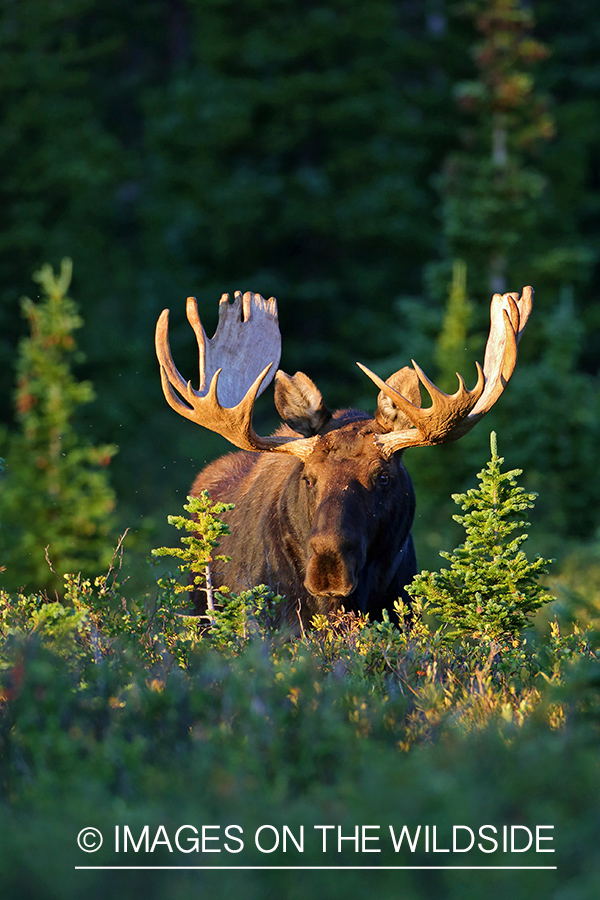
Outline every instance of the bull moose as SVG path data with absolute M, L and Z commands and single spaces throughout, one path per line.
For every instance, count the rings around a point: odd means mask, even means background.
M 199 346 L 200 378 L 198 391 L 182 377 L 174 363 L 168 340 L 169 310 L 164 310 L 157 323 L 156 346 L 164 394 L 169 405 L 182 416 L 224 436 L 242 452 L 228 454 L 207 465 L 194 479 L 191 495 L 207 490 L 211 499 L 236 504 L 227 517 L 231 530 L 219 550 L 232 558 L 213 573 L 214 586 L 225 585 L 238 591 L 263 583 L 287 597 L 285 617 L 291 625 L 298 615 L 306 625 L 316 613 L 326 613 L 341 608 L 368 613 L 371 619 L 380 618 L 384 609 L 390 610 L 417 570 L 411 531 L 415 508 L 414 490 L 402 460 L 405 449 L 454 441 L 468 432 L 495 404 L 515 369 L 518 343 L 532 308 L 532 288 L 526 286 L 521 293 L 494 294 L 491 303 L 491 325 L 482 368 L 477 362 L 477 384 L 469 391 L 460 375 L 457 391 L 450 396 L 437 388 L 414 361 L 384 381 L 358 362 L 361 369 L 380 389 L 375 416 L 353 409 L 330 412 L 312 379 L 300 372 L 291 377 L 277 369 L 282 351 L 275 298 L 265 300 L 260 294 L 236 292 L 232 303 L 227 293 L 220 300 L 218 326 L 214 337 L 208 340 L 200 320 L 195 298 L 187 298 L 187 316 Z M 274 403 L 283 423 L 271 437 L 258 436 L 252 425 L 254 401 L 275 377 Z M 194 592 L 195 613 L 206 611 L 205 592 Z M 421 384 L 432 398 L 430 406 L 422 407 Z

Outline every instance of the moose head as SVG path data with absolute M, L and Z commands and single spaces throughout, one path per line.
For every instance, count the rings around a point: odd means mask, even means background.
M 401 459 L 406 449 L 451 442 L 465 435 L 491 408 L 503 392 L 516 366 L 517 347 L 532 308 L 533 289 L 525 287 L 521 293 L 494 294 L 491 303 L 491 324 L 482 367 L 477 363 L 476 385 L 469 390 L 459 374 L 457 391 L 449 395 L 439 390 L 414 361 L 384 381 L 359 362 L 360 369 L 380 388 L 374 417 L 356 410 L 330 412 L 313 381 L 301 371 L 290 377 L 277 369 L 282 349 L 275 300 L 251 293 L 221 296 L 218 324 L 214 337 L 208 340 L 199 318 L 196 300 L 188 297 L 187 316 L 198 342 L 200 375 L 198 390 L 183 378 L 173 362 L 168 339 L 169 310 L 164 310 L 157 323 L 156 346 L 164 394 L 170 406 L 183 417 L 222 435 L 245 453 L 228 455 L 207 466 L 194 481 L 192 495 L 207 488 L 212 498 L 236 504 L 229 520 L 232 532 L 222 550 L 233 558 L 221 566 L 215 581 L 237 590 L 265 582 L 288 597 L 287 619 L 299 614 L 307 623 L 315 612 L 334 610 L 340 606 L 377 616 L 391 607 L 417 570 L 411 533 L 415 505 L 411 482 Z M 253 404 L 275 377 L 275 404 L 284 424 L 272 436 L 259 436 L 253 428 Z M 197 613 L 205 608 L 200 591 L 194 595 Z M 432 400 L 430 405 L 422 406 L 422 386 Z

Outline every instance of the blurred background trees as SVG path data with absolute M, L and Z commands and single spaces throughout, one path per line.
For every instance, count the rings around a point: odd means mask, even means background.
M 115 540 L 114 521 L 115 495 L 109 484 L 106 469 L 117 449 L 114 445 L 95 446 L 77 431 L 77 414 L 80 407 L 94 401 L 94 391 L 89 381 L 78 381 L 72 373 L 72 362 L 78 350 L 73 333 L 83 325 L 74 302 L 68 295 L 72 272 L 71 260 L 64 259 L 58 277 L 47 264 L 33 276 L 43 292 L 41 302 L 35 303 L 25 297 L 20 304 L 30 326 L 30 335 L 20 341 L 17 357 L 17 388 L 15 394 L 17 429 L 0 428 L 0 453 L 5 459 L 6 471 L 0 492 L 0 526 L 2 537 L 0 560 L 6 570 L 5 581 L 15 591 L 29 581 L 41 589 L 62 589 L 62 575 L 66 573 L 93 575 L 110 564 Z
M 415 536 L 423 565 L 436 565 L 437 550 L 453 541 L 450 493 L 467 489 L 486 457 L 489 430 L 498 431 L 507 459 L 525 470 L 524 487 L 540 492 L 534 526 L 543 554 L 560 554 L 568 542 L 595 547 L 600 480 L 597 470 L 598 417 L 600 172 L 598 25 L 595 3 L 585 0 L 565 10 L 550 1 L 480 0 L 459 5 L 441 0 L 332 0 L 299 4 L 286 0 L 143 0 L 127 5 L 114 0 L 9 0 L 0 7 L 0 175 L 0 417 L 10 431 L 18 429 L 14 403 L 16 346 L 27 330 L 18 299 L 31 291 L 31 275 L 47 261 L 56 269 L 67 254 L 75 260 L 72 290 L 85 324 L 77 339 L 86 357 L 77 374 L 93 382 L 98 400 L 79 411 L 76 427 L 96 444 L 117 443 L 121 449 L 110 465 L 120 524 L 159 542 L 166 513 L 179 510 L 195 471 L 227 444 L 173 415 L 162 398 L 153 348 L 153 326 L 162 307 L 172 307 L 172 349 L 181 369 L 193 377 L 196 366 L 193 337 L 183 315 L 184 298 L 196 294 L 207 330 L 216 324 L 217 299 L 223 291 L 253 290 L 279 298 L 286 370 L 303 369 L 319 383 L 330 405 L 359 404 L 372 410 L 376 398 L 354 365 L 355 358 L 374 366 L 385 377 L 413 357 L 448 390 L 458 367 L 469 382 L 474 359 L 482 356 L 491 290 L 536 287 L 536 307 L 512 385 L 487 421 L 455 446 L 406 454 L 420 504 Z M 257 411 L 271 425 L 268 400 Z

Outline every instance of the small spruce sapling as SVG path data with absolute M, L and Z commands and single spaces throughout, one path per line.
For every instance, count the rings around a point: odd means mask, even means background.
M 201 585 L 206 592 L 209 615 L 214 614 L 214 594 L 211 573 L 211 563 L 218 560 L 227 561 L 229 557 L 212 554 L 221 538 L 229 533 L 229 527 L 217 517 L 235 505 L 218 502 L 211 503 L 208 492 L 204 491 L 197 497 L 187 496 L 188 503 L 183 505 L 189 516 L 168 516 L 168 522 L 180 530 L 184 530 L 189 533 L 180 539 L 183 547 L 169 548 L 163 547 L 151 550 L 154 557 L 172 556 L 180 559 L 179 569 L 183 573 L 193 574 L 192 582 L 186 585 L 174 584 L 174 593 L 180 593 L 193 590 Z
M 221 585 L 216 591 L 212 584 L 211 566 L 214 561 L 228 561 L 229 557 L 213 553 L 222 537 L 230 533 L 228 526 L 219 519 L 220 514 L 234 508 L 234 504 L 212 503 L 206 490 L 198 496 L 187 498 L 188 503 L 183 505 L 189 516 L 168 516 L 168 523 L 189 533 L 180 539 L 183 547 L 153 549 L 152 554 L 156 557 L 172 556 L 180 560 L 179 571 L 191 577 L 186 585 L 181 585 L 172 575 L 157 582 L 164 592 L 162 604 L 172 614 L 177 612 L 177 596 L 197 588 L 206 591 L 207 616 L 211 623 L 208 632 L 214 645 L 224 651 L 236 653 L 255 637 L 268 638 L 280 623 L 284 598 L 273 592 L 265 585 L 259 585 L 238 594 Z
M 451 563 L 450 569 L 443 568 L 438 572 L 421 572 L 407 589 L 411 596 L 423 598 L 427 610 L 448 626 L 449 637 L 462 635 L 493 640 L 515 636 L 542 605 L 553 599 L 539 583 L 540 576 L 547 572 L 546 566 L 553 561 L 537 556 L 531 563 L 521 548 L 526 539 L 529 523 L 523 515 L 525 510 L 533 507 L 536 494 L 527 492 L 516 483 L 522 469 L 501 472 L 502 458 L 498 456 L 496 434 L 491 432 L 491 460 L 477 476 L 482 483 L 465 494 L 453 494 L 453 499 L 467 514 L 452 517 L 466 529 L 466 541 L 451 553 L 443 551 L 439 554 Z

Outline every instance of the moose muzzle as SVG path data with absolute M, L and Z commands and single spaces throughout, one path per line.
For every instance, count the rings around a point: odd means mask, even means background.
M 340 547 L 339 541 L 335 543 L 324 536 L 316 536 L 310 540 L 304 586 L 312 596 L 347 597 L 355 590 L 357 582 L 357 554 L 350 547 Z

